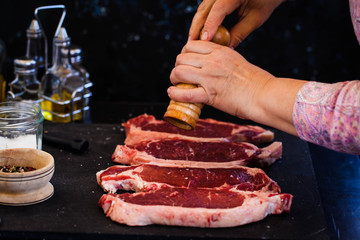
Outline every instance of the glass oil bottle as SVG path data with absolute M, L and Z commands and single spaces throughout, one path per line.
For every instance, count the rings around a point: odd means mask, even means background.
M 26 32 L 27 37 L 26 52 L 25 56 L 28 58 L 33 58 L 36 62 L 36 66 L 38 73 L 37 78 L 41 79 L 45 73 L 45 69 L 44 56 L 45 52 L 44 47 L 44 42 L 41 30 L 37 20 L 33 19 L 29 27 Z
M 22 57 L 23 58 L 18 58 L 14 60 L 14 67 L 15 79 L 9 83 L 10 91 L 8 92 L 11 99 L 8 100 L 25 101 L 38 103 L 40 101 L 38 94 L 40 83 L 37 78 L 37 72 L 36 61 L 30 58 Z
M 5 44 L 0 38 L 0 102 L 4 102 L 6 99 L 6 81 L 4 77 L 3 78 L 2 69 L 3 65 L 5 60 L 6 54 Z
M 74 45 L 70 45 L 70 54 L 71 64 L 77 69 L 81 72 L 82 76 L 85 76 L 84 92 L 83 99 L 83 121 L 90 121 L 90 105 L 89 107 L 90 98 L 92 95 L 92 93 L 90 89 L 93 85 L 93 84 L 90 80 L 90 75 L 86 69 L 82 64 L 82 49 L 78 46 Z
M 79 70 L 71 64 L 70 53 L 70 39 L 67 34 L 66 30 L 62 27 L 55 37 L 53 42 L 54 46 L 53 54 L 54 54 L 52 67 L 48 69 L 41 83 L 40 91 L 40 95 L 43 99 L 42 104 L 42 109 L 44 117 L 49 121 L 65 123 L 75 121 L 82 121 L 83 117 L 83 101 L 85 78 L 80 70 Z

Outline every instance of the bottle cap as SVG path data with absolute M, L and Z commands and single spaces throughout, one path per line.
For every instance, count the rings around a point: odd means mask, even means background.
M 33 38 L 37 38 L 41 37 L 42 33 L 37 20 L 35 19 L 34 18 L 31 22 L 31 23 L 29 27 L 26 32 L 27 32 L 27 37 Z
M 61 45 L 63 44 L 67 46 L 70 45 L 70 38 L 68 36 L 66 29 L 63 27 L 62 27 L 59 32 L 54 38 L 54 42 L 57 43 L 61 44 Z
M 71 61 L 72 63 L 76 63 L 81 62 L 82 58 L 82 49 L 79 47 L 75 45 L 70 45 L 70 50 L 69 48 Z M 64 49 L 64 47 L 61 51 L 63 57 L 66 57 L 68 53 L 68 49 Z
M 71 57 L 75 57 L 81 55 L 82 53 L 82 49 L 80 47 L 75 45 L 71 45 L 70 48 L 70 53 Z
M 70 48 L 70 52 L 71 62 L 74 63 L 81 63 L 82 61 L 82 49 L 79 47 L 75 45 L 71 45 Z
M 14 65 L 15 73 L 31 73 L 36 72 L 36 62 L 35 60 L 31 58 L 22 57 L 20 58 L 14 59 Z

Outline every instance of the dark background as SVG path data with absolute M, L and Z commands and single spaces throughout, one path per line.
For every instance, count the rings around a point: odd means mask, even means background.
M 92 88 L 93 95 L 91 103 L 106 101 L 129 102 L 167 103 L 169 100 L 165 90 L 170 86 L 169 76 L 177 55 L 187 40 L 188 29 L 198 4 L 197 0 L 70 0 L 66 1 L 26 0 L 2 0 L 0 4 L 0 39 L 6 43 L 7 55 L 3 74 L 9 82 L 13 77 L 13 59 L 24 55 L 26 44 L 26 30 L 34 17 L 33 13 L 36 7 L 51 4 L 66 4 L 67 14 L 64 24 L 73 43 L 82 47 L 84 52 L 84 65 L 90 73 L 91 81 L 95 84 Z M 263 26 L 252 34 L 236 49 L 249 61 L 280 77 L 289 77 L 330 83 L 347 80 L 360 79 L 360 49 L 353 30 L 347 0 L 296 0 L 283 3 Z M 331 234 L 336 239 L 351 233 L 356 237 L 359 231 L 356 219 L 358 192 L 353 190 L 358 186 L 358 160 L 350 161 L 332 152 L 325 156 L 323 147 L 316 157 L 316 148 L 310 144 L 315 169 Z M 119 122 L 120 117 L 129 112 L 133 105 L 126 104 L 127 108 L 119 108 L 116 102 L 97 110 L 95 122 L 104 122 L 105 117 L 109 123 Z M 49 14 L 46 24 L 57 21 L 60 16 Z M 153 113 L 157 104 L 153 104 L 142 112 Z M 234 20 L 231 15 L 224 23 L 228 26 Z M 52 38 L 54 30 L 46 33 Z M 129 119 L 126 114 L 122 121 Z M 212 117 L 204 114 L 201 116 Z
M 92 101 L 168 102 L 166 90 L 170 84 L 169 76 L 177 55 L 187 40 L 187 35 L 190 24 L 198 5 L 198 0 L 97 0 L 41 1 L 14 0 L 0 2 L 0 38 L 5 42 L 7 49 L 7 57 L 3 73 L 8 82 L 13 78 L 13 58 L 25 55 L 26 39 L 26 30 L 34 16 L 34 8 L 49 4 L 66 4 L 67 13 L 64 24 L 73 43 L 82 47 L 84 54 L 84 65 L 90 73 L 91 80 L 94 84 Z M 236 50 L 243 54 L 247 60 L 279 77 L 288 77 L 327 82 L 332 82 L 359 79 L 360 71 L 360 49 L 353 31 L 347 0 L 299 0 L 284 2 L 263 26 L 247 38 Z M 60 15 L 49 14 L 44 21 L 49 25 L 52 21 L 56 25 Z M 231 15 L 224 24 L 229 25 L 234 19 Z M 55 30 L 47 32 L 51 40 Z

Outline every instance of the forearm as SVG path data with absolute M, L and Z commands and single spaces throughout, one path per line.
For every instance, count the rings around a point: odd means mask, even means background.
M 293 122 L 293 118 L 292 117 L 294 105 L 297 94 L 306 81 L 286 78 L 277 78 L 275 77 L 268 80 L 263 86 L 254 96 L 254 110 L 249 117 L 252 120 L 259 123 L 276 128 L 283 131 L 297 136 L 297 132 Z

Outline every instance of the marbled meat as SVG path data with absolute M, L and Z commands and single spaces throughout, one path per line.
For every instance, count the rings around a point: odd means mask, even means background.
M 112 166 L 104 170 L 99 171 L 96 175 L 98 183 L 106 192 L 115 193 L 119 190 L 133 191 L 140 192 L 154 190 L 166 187 L 208 188 L 217 189 L 229 189 L 254 192 L 259 191 L 273 193 L 280 193 L 281 190 L 277 183 L 268 177 L 262 169 L 244 167 L 222 168 L 196 168 L 152 165 L 148 164 L 134 166 Z
M 118 145 L 115 150 L 112 156 L 112 160 L 117 163 L 134 165 L 146 163 L 159 164 L 169 164 L 193 167 L 221 167 L 240 166 L 263 167 L 270 165 L 282 156 L 282 142 L 274 142 L 268 146 L 263 148 L 259 148 L 251 143 L 239 142 L 216 142 L 200 140 L 168 139 L 161 140 L 154 140 L 146 142 L 142 142 L 132 145 Z
M 256 144 L 264 143 L 273 141 L 274 137 L 274 133 L 272 131 L 266 130 L 259 126 L 243 125 L 209 119 L 199 119 L 197 123 L 196 128 L 192 131 L 182 130 L 162 120 L 158 120 L 152 115 L 143 114 L 137 117 L 133 118 L 122 124 L 125 129 L 126 133 L 125 145 L 132 145 L 141 141 L 145 141 L 168 138 L 177 139 L 197 140 L 206 139 L 206 141 L 217 141 L 249 142 Z
M 216 228 L 238 226 L 258 221 L 264 219 L 267 215 L 274 214 L 279 214 L 290 211 L 292 199 L 292 195 L 288 194 L 276 194 L 264 192 L 249 192 L 234 191 L 231 189 L 212 189 L 190 188 L 161 188 L 156 190 L 147 192 L 115 194 L 104 194 L 100 199 L 98 204 L 103 210 L 106 215 L 116 222 L 132 226 L 140 226 L 152 224 Z

